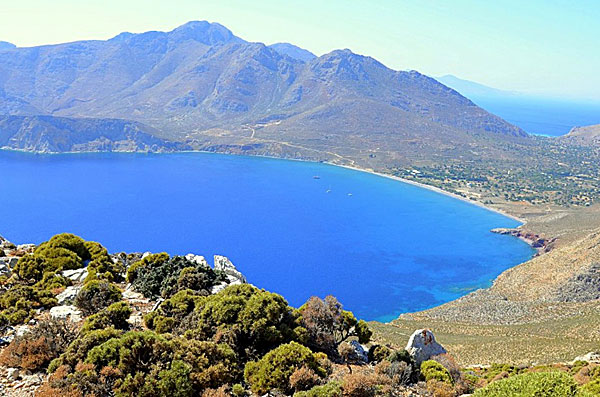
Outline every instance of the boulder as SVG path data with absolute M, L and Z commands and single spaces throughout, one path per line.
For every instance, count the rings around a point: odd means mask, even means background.
M 64 305 L 73 303 L 77 295 L 81 289 L 81 286 L 69 286 L 62 292 L 56 296 L 59 305 Z
M 50 309 L 50 314 L 52 318 L 58 319 L 69 320 L 72 322 L 78 322 L 82 320 L 82 315 L 81 311 L 77 309 L 77 307 L 70 305 L 64 305 L 62 306 L 56 306 Z
M 15 381 L 19 378 L 20 374 L 20 372 L 18 368 L 8 368 L 7 371 L 7 379 L 11 381 Z
M 585 361 L 589 363 L 600 363 L 600 352 L 590 352 L 586 354 L 585 355 L 576 357 L 573 362 L 580 361 Z
M 247 283 L 245 276 L 240 272 L 237 269 L 230 260 L 226 257 L 218 255 L 214 255 L 214 270 L 223 272 L 228 278 L 230 282 L 229 285 Z
M 353 341 L 349 342 L 353 349 L 359 362 L 366 363 L 368 363 L 368 349 L 367 349 L 357 341 L 353 340 Z
M 185 258 L 190 261 L 197 264 L 202 266 L 209 267 L 209 266 L 204 256 L 196 255 L 191 253 L 186 255 L 185 254 Z
M 416 363 L 417 368 L 420 368 L 421 363 L 429 359 L 434 356 L 446 353 L 446 350 L 438 343 L 437 343 L 433 334 L 429 329 L 422 329 L 420 330 L 416 330 L 411 336 L 407 344 L 406 349 Z
M 68 278 L 73 281 L 79 282 L 83 282 L 83 281 L 88 275 L 88 270 L 85 268 L 79 268 L 81 269 L 65 270 L 61 272 L 63 276 Z

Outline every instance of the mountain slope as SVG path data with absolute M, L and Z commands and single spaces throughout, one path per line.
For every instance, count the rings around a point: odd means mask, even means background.
M 29 151 L 42 152 L 100 151 L 160 151 L 182 149 L 183 145 L 153 137 L 154 130 L 139 123 L 113 119 L 78 119 L 47 116 L 0 116 L 0 148 L 5 148 Z
M 593 125 L 581 127 L 575 127 L 566 135 L 560 138 L 561 140 L 566 141 L 574 142 L 578 144 L 589 145 L 600 145 L 600 124 L 596 125 Z
M 286 55 L 294 59 L 304 62 L 308 62 L 316 58 L 316 55 L 309 51 L 289 43 L 276 43 L 268 46 L 273 49 L 282 55 Z
M 348 50 L 338 50 L 310 60 L 298 60 L 296 47 L 245 42 L 220 25 L 206 22 L 191 22 L 169 32 L 123 33 L 107 41 L 87 41 L 28 48 L 17 48 L 0 52 L 0 113 L 17 115 L 50 115 L 63 117 L 110 118 L 135 120 L 156 128 L 156 136 L 188 142 L 195 149 L 220 150 L 225 147 L 254 154 L 333 160 L 344 157 L 373 159 L 379 163 L 402 160 L 408 155 L 481 157 L 486 155 L 498 157 L 509 155 L 503 146 L 517 142 L 528 144 L 529 138 L 522 130 L 483 110 L 453 90 L 428 77 L 415 72 L 393 71 L 372 58 L 358 55 Z

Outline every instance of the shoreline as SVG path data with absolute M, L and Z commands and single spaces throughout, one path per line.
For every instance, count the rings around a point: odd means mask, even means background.
M 487 210 L 501 215 L 519 222 L 520 222 L 523 227 L 527 222 L 527 220 L 523 219 L 499 209 L 490 207 L 480 202 L 472 200 L 448 191 L 442 189 L 438 187 L 400 177 L 375 171 L 371 169 L 365 169 L 357 167 L 337 164 L 327 162 L 328 163 L 324 163 L 353 170 L 363 172 L 382 177 L 390 179 L 422 188 L 442 194 Z

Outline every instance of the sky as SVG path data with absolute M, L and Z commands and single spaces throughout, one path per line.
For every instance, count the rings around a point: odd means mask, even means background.
M 216 0 L 0 0 L 0 39 L 23 47 L 88 39 L 108 39 L 123 31 L 140 32 L 151 30 L 170 30 L 190 20 L 205 20 L 221 23 L 243 39 L 271 44 L 277 42 L 289 42 L 321 55 L 338 48 L 348 48 L 357 53 L 374 57 L 394 70 L 416 70 L 431 76 L 450 74 L 497 88 L 539 95 L 600 102 L 600 0 L 360 0 Z

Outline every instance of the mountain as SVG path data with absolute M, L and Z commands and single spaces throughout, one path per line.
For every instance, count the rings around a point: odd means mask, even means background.
M 515 92 L 502 90 L 494 88 L 472 81 L 461 79 L 453 75 L 444 75 L 446 76 L 436 77 L 436 80 L 445 85 L 459 92 L 463 95 L 475 101 L 480 98 L 501 98 L 512 97 L 512 98 L 520 96 L 522 94 Z
M 518 128 L 485 111 L 463 96 L 433 79 L 414 71 L 394 71 L 372 58 L 355 54 L 348 50 L 337 50 L 305 62 L 280 53 L 282 46 L 271 47 L 243 40 L 221 25 L 204 21 L 188 23 L 169 32 L 123 33 L 107 41 L 94 40 L 0 51 L 0 112 L 13 115 L 48 115 L 71 118 L 130 119 L 155 128 L 154 136 L 185 142 L 195 149 L 241 152 L 317 160 L 366 161 L 373 165 L 403 162 L 424 156 L 453 157 L 504 156 L 506 151 L 493 143 L 497 141 L 527 141 L 528 135 Z
M 0 41 L 0 51 L 4 50 L 8 50 L 16 48 L 17 47 L 13 44 L 5 41 Z
M 135 122 L 112 119 L 78 119 L 47 116 L 0 116 L 0 148 L 6 148 L 39 152 L 105 151 L 164 151 L 182 149 L 183 145 L 166 141 L 151 135 L 156 132 L 151 128 Z
M 309 51 L 289 43 L 277 43 L 268 46 L 273 49 L 282 55 L 286 55 L 292 58 L 304 62 L 308 62 L 318 57 L 316 55 Z
M 566 135 L 560 138 L 567 141 L 572 141 L 580 144 L 589 145 L 591 144 L 598 145 L 600 144 L 600 124 L 596 125 L 593 125 L 581 127 L 575 127 Z

